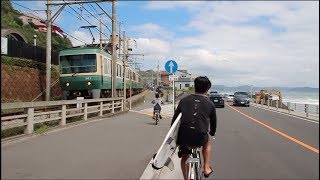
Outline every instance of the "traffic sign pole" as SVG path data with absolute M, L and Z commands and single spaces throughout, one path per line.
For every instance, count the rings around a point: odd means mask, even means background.
M 175 73 L 178 69 L 178 64 L 173 60 L 168 60 L 165 65 L 165 68 L 168 73 L 173 74 L 173 77 L 171 77 L 172 78 L 173 88 L 172 94 L 173 96 L 172 100 L 173 104 L 173 115 L 175 111 L 175 78 L 178 78 L 176 77 L 175 77 Z M 169 80 L 170 78 L 170 77 L 169 75 Z
M 175 112 L 175 80 L 173 80 L 173 116 Z

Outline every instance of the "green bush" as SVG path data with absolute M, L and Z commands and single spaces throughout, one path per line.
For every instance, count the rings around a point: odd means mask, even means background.
M 24 134 L 25 127 L 24 126 L 22 127 L 16 127 L 4 130 L 1 130 L 1 139 L 10 137 L 18 135 L 20 135 Z

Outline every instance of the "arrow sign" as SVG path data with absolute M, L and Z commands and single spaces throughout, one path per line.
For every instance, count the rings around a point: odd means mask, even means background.
M 171 74 L 175 73 L 178 69 L 178 67 L 177 63 L 173 60 L 168 60 L 165 65 L 165 68 L 167 72 Z

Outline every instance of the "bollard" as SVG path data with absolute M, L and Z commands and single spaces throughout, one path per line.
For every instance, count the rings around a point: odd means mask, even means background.
M 27 122 L 27 126 L 25 130 L 25 133 L 28 134 L 32 134 L 34 130 L 34 109 L 33 107 L 29 107 L 28 110 Z
M 290 102 L 287 102 L 287 105 L 289 113 L 290 113 Z
M 129 104 L 129 108 L 131 111 L 132 105 L 132 101 L 130 99 Z
M 64 105 L 66 104 L 62 105 L 62 112 L 61 117 L 61 121 L 60 125 L 63 126 L 67 125 L 66 124 L 66 105 Z
M 276 110 L 278 110 L 278 100 L 276 100 Z
M 269 104 L 269 98 L 267 101 L 268 110 L 270 108 L 269 106 L 270 102 Z

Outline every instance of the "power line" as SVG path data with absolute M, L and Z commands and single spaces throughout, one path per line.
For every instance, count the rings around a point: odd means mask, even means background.
M 84 7 L 83 7 L 87 12 L 97 20 L 99 21 L 100 20 L 93 15 Z M 101 22 L 109 31 L 111 34 L 111 31 L 108 27 L 108 26 Z
M 75 9 L 74 11 L 74 7 L 73 9 L 69 4 L 67 4 L 71 9 L 79 15 L 81 16 L 83 15 L 79 14 Z M 84 20 L 92 26 L 94 25 L 92 24 L 88 21 L 88 20 L 84 19 Z M 95 28 L 99 33 L 101 31 L 97 29 L 99 28 Z M 101 32 L 103 34 L 107 37 L 109 36 Z M 64 2 L 66 1 L 64 0 L 63 0 Z

